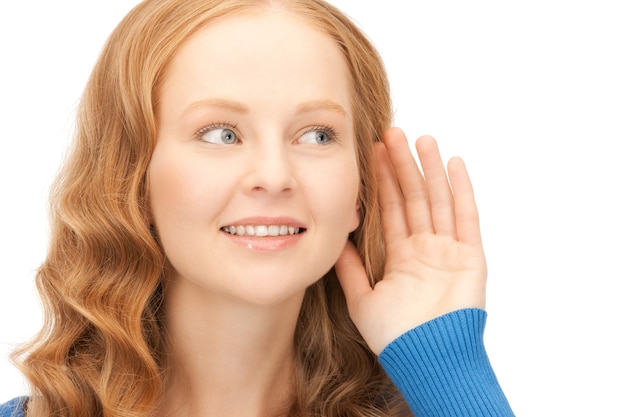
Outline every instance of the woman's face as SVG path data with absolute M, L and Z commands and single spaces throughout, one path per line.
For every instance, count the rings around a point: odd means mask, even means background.
M 273 304 L 303 293 L 304 289 L 325 274 L 335 263 L 350 233 L 358 226 L 357 196 L 359 185 L 348 70 L 338 48 L 330 37 L 294 14 L 273 10 L 228 17 L 211 24 L 194 34 L 179 50 L 168 68 L 159 99 L 157 143 L 148 172 L 152 218 L 171 266 L 170 283 L 257 304 Z

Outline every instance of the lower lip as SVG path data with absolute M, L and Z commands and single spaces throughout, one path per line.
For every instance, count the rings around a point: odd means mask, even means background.
M 226 237 L 238 246 L 254 251 L 263 252 L 281 251 L 292 247 L 299 241 L 306 232 L 302 232 L 294 235 L 274 236 L 257 237 L 251 236 L 247 236 L 233 235 L 223 232 Z

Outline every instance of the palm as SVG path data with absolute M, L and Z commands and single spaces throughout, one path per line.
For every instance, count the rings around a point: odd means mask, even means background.
M 452 159 L 448 168 L 450 183 L 434 141 L 430 138 L 422 138 L 416 144 L 424 174 L 423 176 L 410 153 L 403 133 L 395 128 L 386 133 L 385 145 L 378 145 L 377 158 L 380 200 L 387 256 L 384 277 L 373 289 L 369 285 L 356 251 L 351 244 L 347 245 L 336 266 L 337 273 L 346 294 L 351 317 L 374 352 L 378 353 L 391 341 L 406 331 L 438 316 L 460 308 L 475 307 L 484 308 L 485 296 L 486 269 L 472 187 L 461 159 Z

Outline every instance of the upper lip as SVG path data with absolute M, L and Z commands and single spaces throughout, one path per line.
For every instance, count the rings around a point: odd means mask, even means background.
M 298 220 L 291 217 L 285 216 L 272 217 L 268 216 L 254 216 L 252 217 L 247 217 L 235 220 L 230 223 L 225 224 L 221 227 L 231 226 L 248 225 L 254 226 L 271 225 L 282 225 L 294 227 L 304 229 L 306 224 Z

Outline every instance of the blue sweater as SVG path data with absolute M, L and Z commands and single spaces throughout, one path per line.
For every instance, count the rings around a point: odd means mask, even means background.
M 379 361 L 396 386 L 400 389 L 416 417 L 452 417 L 456 416 L 473 417 L 508 417 L 514 415 L 492 369 L 483 342 L 483 336 L 486 319 L 486 311 L 478 309 L 465 309 L 452 312 L 428 322 L 402 335 L 387 346 L 380 354 Z
M 380 354 L 379 361 L 392 380 L 401 391 L 416 417 L 509 417 L 514 415 L 499 385 L 488 358 L 483 342 L 483 335 L 486 319 L 486 312 L 479 309 L 463 309 L 444 315 L 426 323 L 404 334 L 387 346 Z M 20 397 L 0 406 L 0 417 L 23 417 L 23 404 L 27 397 Z

